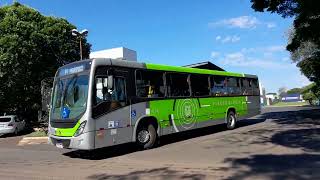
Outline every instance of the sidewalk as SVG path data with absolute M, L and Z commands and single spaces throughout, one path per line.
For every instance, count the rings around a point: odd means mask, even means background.
M 48 144 L 48 137 L 23 137 L 22 140 L 21 139 L 17 145 L 20 146 L 28 145 L 43 144 Z

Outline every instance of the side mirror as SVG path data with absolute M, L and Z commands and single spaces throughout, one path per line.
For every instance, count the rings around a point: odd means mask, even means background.
M 113 79 L 114 81 L 113 75 L 109 75 L 107 79 L 107 88 L 113 90 L 114 86 Z

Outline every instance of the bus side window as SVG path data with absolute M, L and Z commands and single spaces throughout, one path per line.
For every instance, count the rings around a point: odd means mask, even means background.
M 233 77 L 229 77 L 227 78 L 227 82 L 228 94 L 231 95 L 239 95 L 241 94 L 240 89 L 240 84 L 238 78 Z
M 209 87 L 208 75 L 196 75 L 192 74 L 191 77 L 191 88 L 193 96 L 208 96 L 210 94 Z
M 164 97 L 165 93 L 165 90 L 163 78 L 163 73 L 158 71 L 154 71 L 148 70 L 149 71 L 141 70 L 137 70 L 136 73 L 136 95 L 139 97 L 144 97 L 153 98 Z
M 106 91 L 105 93 L 106 89 L 106 78 L 101 77 L 97 77 L 96 80 L 96 104 L 98 104 L 102 102 L 107 100 Z
M 251 95 L 251 90 L 248 79 L 244 78 L 241 78 L 240 82 L 241 86 L 241 91 L 242 95 Z
M 213 76 L 212 80 L 211 81 L 211 92 L 213 95 L 214 96 L 226 96 L 228 94 L 227 89 L 226 78 L 223 76 Z
M 190 85 L 190 79 L 188 74 L 172 73 L 168 73 L 166 76 L 166 81 L 168 96 L 173 97 L 189 97 L 191 94 L 190 88 L 189 83 Z
M 256 79 L 251 79 L 251 82 L 253 91 L 253 95 L 259 95 L 260 93 L 258 80 Z

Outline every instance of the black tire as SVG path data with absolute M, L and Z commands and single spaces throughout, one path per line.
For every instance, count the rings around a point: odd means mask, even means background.
M 137 129 L 136 136 L 136 142 L 139 148 L 142 149 L 150 149 L 154 147 L 155 147 L 157 139 L 157 135 L 155 127 L 151 124 L 150 124 L 146 126 L 141 126 Z M 143 138 L 146 137 L 143 135 L 147 132 L 148 133 L 148 137 L 147 139 Z
M 227 129 L 231 130 L 235 128 L 236 126 L 237 119 L 235 113 L 233 111 L 229 111 L 227 116 L 226 125 Z
M 14 134 L 16 137 L 19 133 L 17 128 L 15 128 Z

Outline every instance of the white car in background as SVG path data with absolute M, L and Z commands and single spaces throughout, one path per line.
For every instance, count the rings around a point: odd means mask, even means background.
M 24 130 L 25 126 L 25 121 L 23 120 L 18 119 L 17 116 L 13 115 L 8 115 L 4 116 L 0 116 L 0 135 L 3 134 L 14 134 L 16 135 L 23 130 Z

